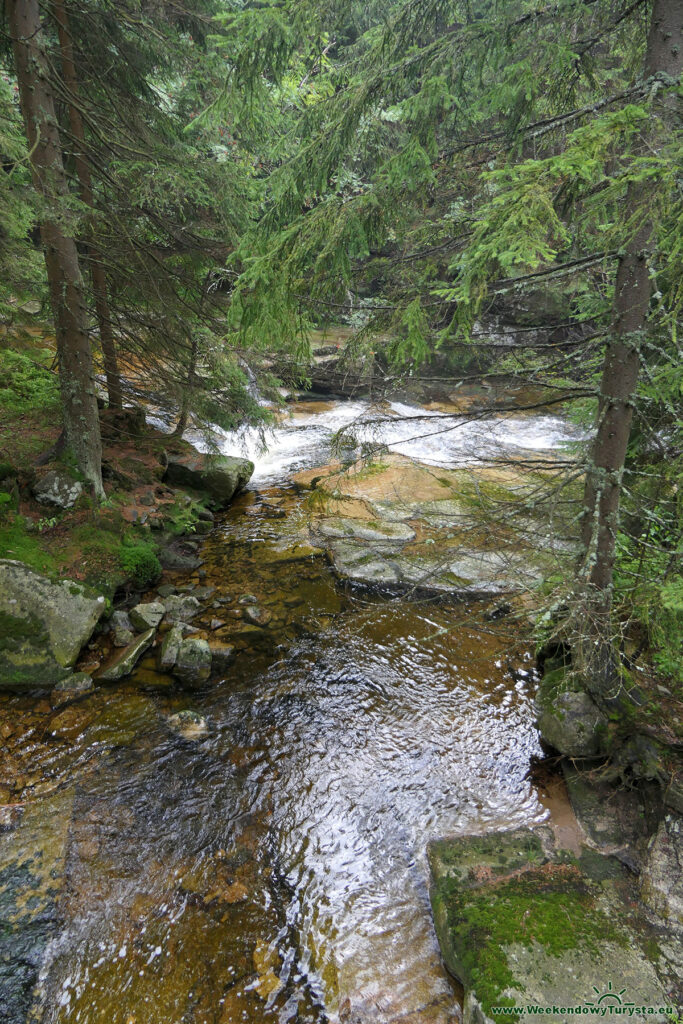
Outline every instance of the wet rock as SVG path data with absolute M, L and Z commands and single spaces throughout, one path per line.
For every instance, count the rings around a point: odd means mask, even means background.
M 8 816 L 12 830 L 0 834 L 0 1016 L 4 1024 L 22 1024 L 30 1018 L 42 1020 L 44 1009 L 44 996 L 37 984 L 50 942 L 57 933 L 60 923 L 59 901 L 64 881 L 64 872 L 73 800 L 73 788 L 69 787 L 40 800 L 28 802 L 20 818 L 13 813 Z
M 166 609 L 164 604 L 158 602 L 140 603 L 130 610 L 130 619 L 134 627 L 139 630 L 147 630 L 151 628 L 155 629 L 159 624 L 165 613 Z
M 119 628 L 117 627 L 112 630 L 112 641 L 114 646 L 120 648 L 125 647 L 132 643 L 135 637 L 134 633 L 131 629 Z
M 540 734 L 544 741 L 566 756 L 582 758 L 592 758 L 600 755 L 603 745 L 607 722 L 604 716 L 587 693 L 579 690 L 565 689 L 565 673 L 563 669 L 558 669 L 544 675 L 536 697 L 537 721 Z
M 210 645 L 212 660 L 212 671 L 217 674 L 221 674 L 225 672 L 235 659 L 235 646 L 227 644 L 219 644 L 211 643 Z
M 683 933 L 683 819 L 676 815 L 667 815 L 650 841 L 640 882 L 642 901 L 669 926 L 679 933 Z
M 73 705 L 63 709 L 51 719 L 49 728 L 51 735 L 73 744 L 79 738 L 94 719 L 94 712 L 90 709 L 81 705 Z
M 78 672 L 58 683 L 50 696 L 52 708 L 57 708 L 66 703 L 90 693 L 94 690 L 93 678 L 88 674 L 84 672 Z
M 114 611 L 109 621 L 110 627 L 113 630 L 119 629 L 131 632 L 133 631 L 133 626 L 130 618 L 127 612 L 120 610 Z
M 167 598 L 164 603 L 166 614 L 166 619 L 171 622 L 187 622 L 196 616 L 201 609 L 200 601 L 194 596 L 189 594 L 182 595 L 173 595 Z
M 463 984 L 466 991 L 464 1024 L 489 1024 L 495 1005 L 586 1007 L 586 1014 L 606 989 L 618 963 L 619 989 L 627 989 L 624 998 L 638 1006 L 667 1005 L 666 988 L 649 956 L 655 937 L 643 916 L 634 912 L 629 872 L 613 859 L 585 849 L 578 863 L 568 863 L 566 852 L 553 849 L 548 835 L 540 836 L 527 829 L 432 842 L 428 852 L 432 881 L 430 893 L 437 934 L 446 966 Z M 636 1020 L 648 1019 L 645 1014 L 633 1014 Z
M 238 604 L 243 605 L 254 605 L 258 603 L 258 598 L 251 594 L 242 594 L 238 599 Z
M 189 487 L 206 492 L 223 506 L 229 504 L 233 497 L 246 486 L 254 471 L 254 464 L 248 460 L 230 456 L 209 456 L 192 450 L 182 454 L 168 454 L 166 468 L 163 479 L 166 483 Z
M 250 624 L 257 626 L 264 627 L 269 624 L 272 619 L 272 613 L 268 610 L 256 605 L 248 605 L 244 607 L 244 616 Z
M 201 559 L 197 556 L 196 551 L 183 540 L 178 539 L 172 541 L 163 548 L 159 556 L 162 566 L 167 569 L 175 571 L 193 571 L 199 568 L 202 563 Z
M 18 561 L 0 560 L 0 689 L 28 690 L 35 689 L 52 689 L 56 683 L 68 675 L 82 648 L 90 638 L 105 609 L 105 601 L 103 596 L 89 596 L 83 587 L 69 580 L 55 583 Z
M 164 638 L 160 647 L 158 660 L 159 668 L 163 670 L 171 670 L 176 663 L 180 646 L 184 635 L 183 624 L 179 624 L 170 629 Z
M 98 676 L 100 682 L 114 682 L 130 674 L 141 657 L 154 641 L 155 629 L 151 628 L 143 633 L 125 648 L 118 652 L 107 664 Z
M 170 584 L 163 584 L 157 588 L 157 593 L 162 599 L 167 598 L 176 593 L 176 587 Z
M 186 740 L 191 741 L 195 741 L 202 738 L 207 735 L 208 730 L 206 720 L 201 714 L 192 710 L 183 710 L 167 718 L 167 724 L 172 731 Z
M 173 673 L 181 682 L 191 688 L 199 687 L 208 680 L 211 672 L 211 650 L 207 641 L 199 638 L 185 638 L 179 646 L 178 653 Z
M 377 521 L 369 523 L 362 520 L 339 517 L 323 520 L 317 527 L 318 532 L 325 537 L 337 539 L 346 538 L 379 542 L 385 541 L 404 542 L 412 541 L 415 537 L 415 531 L 403 522 L 394 523 Z
M 59 469 L 50 471 L 40 478 L 32 488 L 33 495 L 39 503 L 59 509 L 68 509 L 74 505 L 83 492 L 83 484 L 69 473 L 66 469 Z
M 213 618 L 210 623 L 210 630 L 214 631 L 220 628 L 225 624 L 224 620 L 221 620 L 217 618 Z
M 195 587 L 192 593 L 195 598 L 200 601 L 207 601 L 216 593 L 216 587 L 205 585 Z

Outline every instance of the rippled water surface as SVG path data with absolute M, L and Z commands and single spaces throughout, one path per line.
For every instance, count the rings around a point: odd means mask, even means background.
M 58 930 L 45 958 L 43 1007 L 45 1024 L 204 1024 L 349 1021 L 443 1024 L 457 1019 L 457 994 L 441 966 L 429 912 L 425 847 L 431 837 L 541 820 L 547 815 L 527 777 L 531 757 L 540 752 L 533 722 L 531 673 L 511 672 L 531 659 L 505 625 L 485 621 L 486 606 L 448 605 L 342 590 L 322 557 L 282 561 L 282 509 L 273 516 L 272 498 L 284 501 L 286 529 L 296 531 L 303 501 L 283 486 L 241 497 L 206 543 L 203 583 L 234 599 L 251 592 L 273 615 L 270 629 L 243 632 L 234 665 L 217 685 L 197 695 L 177 691 L 148 658 L 126 684 L 96 693 L 67 731 L 42 753 L 42 772 L 54 782 L 43 810 L 65 824 Z M 315 455 L 332 413 L 346 419 L 352 409 L 301 413 L 256 481 L 313 455 L 299 445 L 300 428 L 316 427 Z M 168 715 L 190 707 L 206 717 L 207 731 L 200 739 L 186 740 L 169 729 Z M 546 441 L 557 424 L 523 420 L 514 443 Z

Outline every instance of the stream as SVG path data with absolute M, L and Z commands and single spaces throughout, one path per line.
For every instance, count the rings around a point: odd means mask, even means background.
M 459 993 L 442 966 L 430 916 L 426 846 L 432 837 L 538 823 L 549 818 L 548 798 L 530 779 L 530 762 L 543 756 L 534 725 L 532 653 L 521 628 L 486 618 L 487 602 L 447 603 L 341 585 L 322 556 L 293 556 L 291 547 L 305 534 L 306 498 L 289 485 L 292 473 L 329 462 L 332 434 L 369 413 L 363 402 L 301 402 L 273 434 L 265 454 L 255 433 L 223 437 L 225 451 L 249 454 L 256 463 L 255 477 L 203 543 L 201 575 L 168 577 L 177 588 L 210 588 L 206 616 L 226 617 L 238 655 L 223 679 L 200 693 L 183 692 L 158 670 L 150 654 L 127 680 L 74 706 L 48 743 L 34 745 L 38 816 L 15 833 L 20 845 L 42 834 L 54 889 L 45 898 L 57 920 L 42 954 L 42 983 L 32 1013 L 45 1024 L 333 1024 L 448 1024 L 459 1020 Z M 570 427 L 549 414 L 466 421 L 446 434 L 436 411 L 394 403 L 380 409 L 381 428 L 355 430 L 357 443 L 379 440 L 397 452 L 433 465 L 471 464 L 495 451 L 547 453 L 574 436 Z M 206 731 L 193 740 L 169 729 L 169 716 L 189 708 L 204 716 Z M 239 609 L 244 594 L 256 599 L 272 616 L 267 630 L 243 623 Z M 28 698 L 5 698 L 19 713 Z

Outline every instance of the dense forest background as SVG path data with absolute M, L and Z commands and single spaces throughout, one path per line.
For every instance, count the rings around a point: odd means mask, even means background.
M 66 459 L 89 486 L 94 504 L 115 502 L 103 484 L 100 423 L 111 411 L 160 400 L 174 411 L 178 435 L 192 423 L 269 425 L 283 385 L 304 387 L 311 371 L 311 328 L 340 323 L 355 329 L 343 357 L 371 368 L 379 396 L 425 376 L 461 382 L 507 379 L 537 388 L 532 405 L 562 409 L 584 426 L 588 439 L 541 500 L 564 509 L 563 527 L 578 534 L 580 550 L 542 587 L 538 642 L 565 654 L 599 705 L 628 717 L 643 703 L 631 670 L 642 663 L 665 692 L 681 686 L 683 603 L 681 564 L 681 370 L 679 324 L 683 279 L 680 106 L 683 5 L 677 0 L 520 0 L 516 4 L 487 0 L 328 0 L 193 0 L 169 3 L 140 0 L 7 0 L 0 91 L 0 313 L 5 344 L 1 357 L 3 476 L 10 481 L 39 455 L 46 425 L 61 417 L 64 432 L 50 456 Z M 11 486 L 1 494 L 5 531 L 17 551 L 23 528 Z M 36 327 L 52 320 L 55 347 L 35 348 Z

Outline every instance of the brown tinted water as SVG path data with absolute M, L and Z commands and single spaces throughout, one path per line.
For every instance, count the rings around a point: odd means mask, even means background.
M 204 584 L 216 588 L 205 614 L 226 620 L 218 632 L 237 647 L 237 658 L 223 679 L 201 693 L 185 693 L 157 671 L 150 656 L 127 681 L 56 714 L 23 698 L 3 697 L 0 714 L 14 726 L 12 758 L 25 786 L 11 831 L 15 862 L 34 855 L 36 842 L 44 844 L 54 910 L 50 942 L 41 953 L 43 979 L 33 1010 L 47 1024 L 208 1024 L 352 1021 L 441 1024 L 458 1019 L 457 993 L 442 967 L 430 918 L 425 847 L 431 837 L 541 821 L 548 815 L 527 776 L 531 758 L 541 753 L 533 721 L 531 673 L 511 675 L 510 663 L 529 666 L 530 657 L 504 625 L 485 622 L 483 605 L 444 604 L 343 589 L 322 556 L 301 547 L 306 511 L 303 500 L 285 487 L 242 496 L 204 545 Z M 169 729 L 168 716 L 188 707 L 206 717 L 206 735 L 190 742 Z M 247 593 L 272 614 L 267 629 L 247 624 L 238 598 Z

